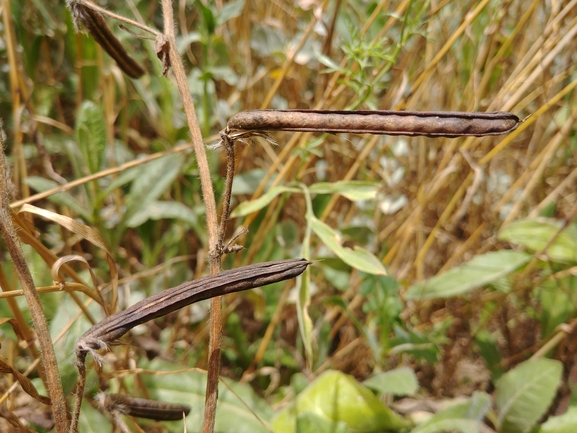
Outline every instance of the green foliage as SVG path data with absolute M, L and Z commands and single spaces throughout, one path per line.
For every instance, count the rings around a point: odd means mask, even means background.
M 560 362 L 546 359 L 534 359 L 526 362 L 506 373 L 496 382 L 495 403 L 498 415 L 496 428 L 499 433 L 527 433 L 532 429 L 551 404 L 561 380 L 562 366 Z
M 407 431 L 409 423 L 400 418 L 381 402 L 366 388 L 360 384 L 353 378 L 337 371 L 327 371 L 320 376 L 303 391 L 298 396 L 293 407 L 288 407 L 278 414 L 273 423 L 273 430 L 277 433 L 289 433 L 299 431 L 314 431 L 307 428 L 321 428 L 321 431 L 366 432 L 396 432 Z
M 406 295 L 407 299 L 423 300 L 445 298 L 464 294 L 474 289 L 497 281 L 501 278 L 507 276 L 522 266 L 528 263 L 531 257 L 525 253 L 514 251 L 503 250 L 477 256 L 468 262 L 430 279 L 413 285 L 407 290 Z

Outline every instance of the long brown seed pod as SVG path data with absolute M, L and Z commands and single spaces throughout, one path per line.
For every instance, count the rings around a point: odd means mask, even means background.
M 77 342 L 76 351 L 79 359 L 83 359 L 87 352 L 106 347 L 107 344 L 119 338 L 136 326 L 175 311 L 183 307 L 199 301 L 226 294 L 250 289 L 274 283 L 293 278 L 301 274 L 311 262 L 304 259 L 290 259 L 254 264 L 230 270 L 188 282 L 146 298 L 126 309 L 109 317 L 90 328 Z
M 520 119 L 512 113 L 504 112 L 446 112 L 390 111 L 381 110 L 369 111 L 294 110 L 250 110 L 240 112 L 232 116 L 227 123 L 228 132 L 240 131 L 278 130 L 289 131 L 343 133 L 363 133 L 393 135 L 441 137 L 480 136 L 507 134 L 516 129 L 520 123 Z
M 107 25 L 101 15 L 97 12 L 73 0 L 68 0 L 68 6 L 71 11 L 75 25 L 79 29 L 85 29 L 96 41 L 116 62 L 121 69 L 129 76 L 136 79 L 141 77 L 145 71 L 129 54 Z
M 142 418 L 163 421 L 175 421 L 183 419 L 183 414 L 188 415 L 191 409 L 189 405 L 160 402 L 152 400 L 133 397 L 128 395 L 118 394 L 98 393 L 95 400 L 107 411 L 111 413 L 117 412 L 125 415 Z

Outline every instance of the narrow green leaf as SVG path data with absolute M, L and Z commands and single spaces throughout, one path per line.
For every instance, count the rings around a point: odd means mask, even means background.
M 323 54 L 319 51 L 315 50 L 314 53 L 318 61 L 329 69 L 329 71 L 336 71 L 340 70 L 340 66 L 327 56 Z
M 377 391 L 381 394 L 391 394 L 397 396 L 407 396 L 415 394 L 419 387 L 417 378 L 413 370 L 407 367 L 402 367 L 393 370 L 377 374 L 364 381 L 363 384 L 368 387 Z
M 241 203 L 237 206 L 231 214 L 231 218 L 241 217 L 252 213 L 260 210 L 269 204 L 275 198 L 279 195 L 285 192 L 291 192 L 296 193 L 301 192 L 301 190 L 284 186 L 276 186 L 268 191 L 260 197 L 254 200 Z
M 536 359 L 524 362 L 505 374 L 496 382 L 495 403 L 498 415 L 497 422 L 497 432 L 502 433 L 527 433 L 533 428 L 535 424 L 547 410 L 551 404 L 561 381 L 562 365 L 559 361 L 547 359 Z
M 519 244 L 535 252 L 542 251 L 559 231 L 562 226 L 563 222 L 553 219 L 540 218 L 536 219 L 530 219 L 513 222 L 508 225 L 500 231 L 498 237 L 502 240 Z M 553 241 L 546 251 L 547 255 L 554 261 L 567 262 L 577 262 L 577 226 L 573 224 L 566 227 Z
M 310 267 L 307 267 L 303 275 L 297 278 L 298 295 L 297 300 L 297 318 L 299 325 L 299 329 L 305 351 L 306 364 L 308 369 L 312 370 L 313 355 L 312 342 L 312 337 L 313 323 L 308 311 L 311 302 L 310 283 Z M 301 249 L 301 257 L 310 259 L 310 246 L 312 230 L 310 224 L 308 216 L 312 215 L 312 202 L 310 194 L 306 186 L 303 183 L 302 190 L 305 196 L 307 220 L 307 225 L 305 229 L 305 234 Z
M 72 210 L 82 217 L 86 221 L 91 221 L 91 215 L 69 192 L 61 192 L 60 193 L 54 194 L 47 198 L 52 202 L 61 205 Z M 43 192 L 57 187 L 60 185 L 54 181 L 36 176 L 30 176 L 26 178 L 26 184 L 38 192 Z
M 429 279 L 410 286 L 405 295 L 406 299 L 416 300 L 439 299 L 460 295 L 474 289 L 495 281 L 513 272 L 528 262 L 532 256 L 525 253 L 511 250 L 504 250 L 478 255 L 468 262 Z
M 359 270 L 372 274 L 387 275 L 386 270 L 378 258 L 368 251 L 356 246 L 354 250 L 341 246 L 341 240 L 338 234 L 330 227 L 312 215 L 309 222 L 314 232 L 323 242 L 331 250 L 342 260 L 349 265 Z
M 331 183 L 325 182 L 313 184 L 309 187 L 310 193 L 325 194 L 339 194 L 352 201 L 359 200 L 372 200 L 376 198 L 380 185 L 376 182 L 352 181 L 339 181 Z
M 75 130 L 77 142 L 89 171 L 90 172 L 85 174 L 92 174 L 100 171 L 106 147 L 106 126 L 103 112 L 100 107 L 90 101 L 86 101 L 81 104 L 77 117 Z
M 215 16 L 212 10 L 208 7 L 201 1 L 197 0 L 196 3 L 197 7 L 200 9 L 205 27 L 209 36 L 213 35 L 215 31 L 217 25 Z

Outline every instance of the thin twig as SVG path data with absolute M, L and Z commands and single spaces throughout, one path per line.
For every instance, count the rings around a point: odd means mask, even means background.
M 4 152 L 4 145 L 0 135 L 0 231 L 12 260 L 24 293 L 38 338 L 41 349 L 41 354 L 46 376 L 48 392 L 52 402 L 53 415 L 58 433 L 65 433 L 68 429 L 67 411 L 65 398 L 58 370 L 54 348 L 47 323 L 33 279 L 27 264 L 13 224 L 10 207 L 10 187 L 7 161 Z

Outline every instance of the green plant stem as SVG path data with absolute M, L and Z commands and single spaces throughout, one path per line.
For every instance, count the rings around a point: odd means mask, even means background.
M 52 402 L 52 409 L 57 433 L 64 433 L 68 430 L 67 407 L 57 365 L 55 353 L 48 326 L 32 276 L 28 267 L 12 221 L 11 211 L 9 206 L 11 189 L 8 182 L 9 177 L 6 157 L 4 153 L 4 145 L 0 135 L 0 193 L 1 197 L 0 214 L 0 229 L 8 251 L 13 261 L 15 270 L 21 283 L 38 338 L 41 350 L 41 358 L 45 370 L 48 392 Z
M 164 37 L 168 46 L 169 57 L 183 104 L 197 160 L 207 219 L 209 253 L 210 257 L 210 273 L 215 274 L 221 271 L 221 256 L 219 252 L 218 237 L 218 225 L 214 192 L 212 186 L 210 172 L 204 145 L 190 90 L 187 83 L 187 79 L 182 60 L 176 46 L 174 23 L 174 18 L 171 0 L 162 0 L 162 6 L 164 18 Z M 203 428 L 203 433 L 212 433 L 214 429 L 218 391 L 218 384 L 220 368 L 220 348 L 222 336 L 222 297 L 216 297 L 211 300 L 210 336 L 209 345 L 208 371 Z

